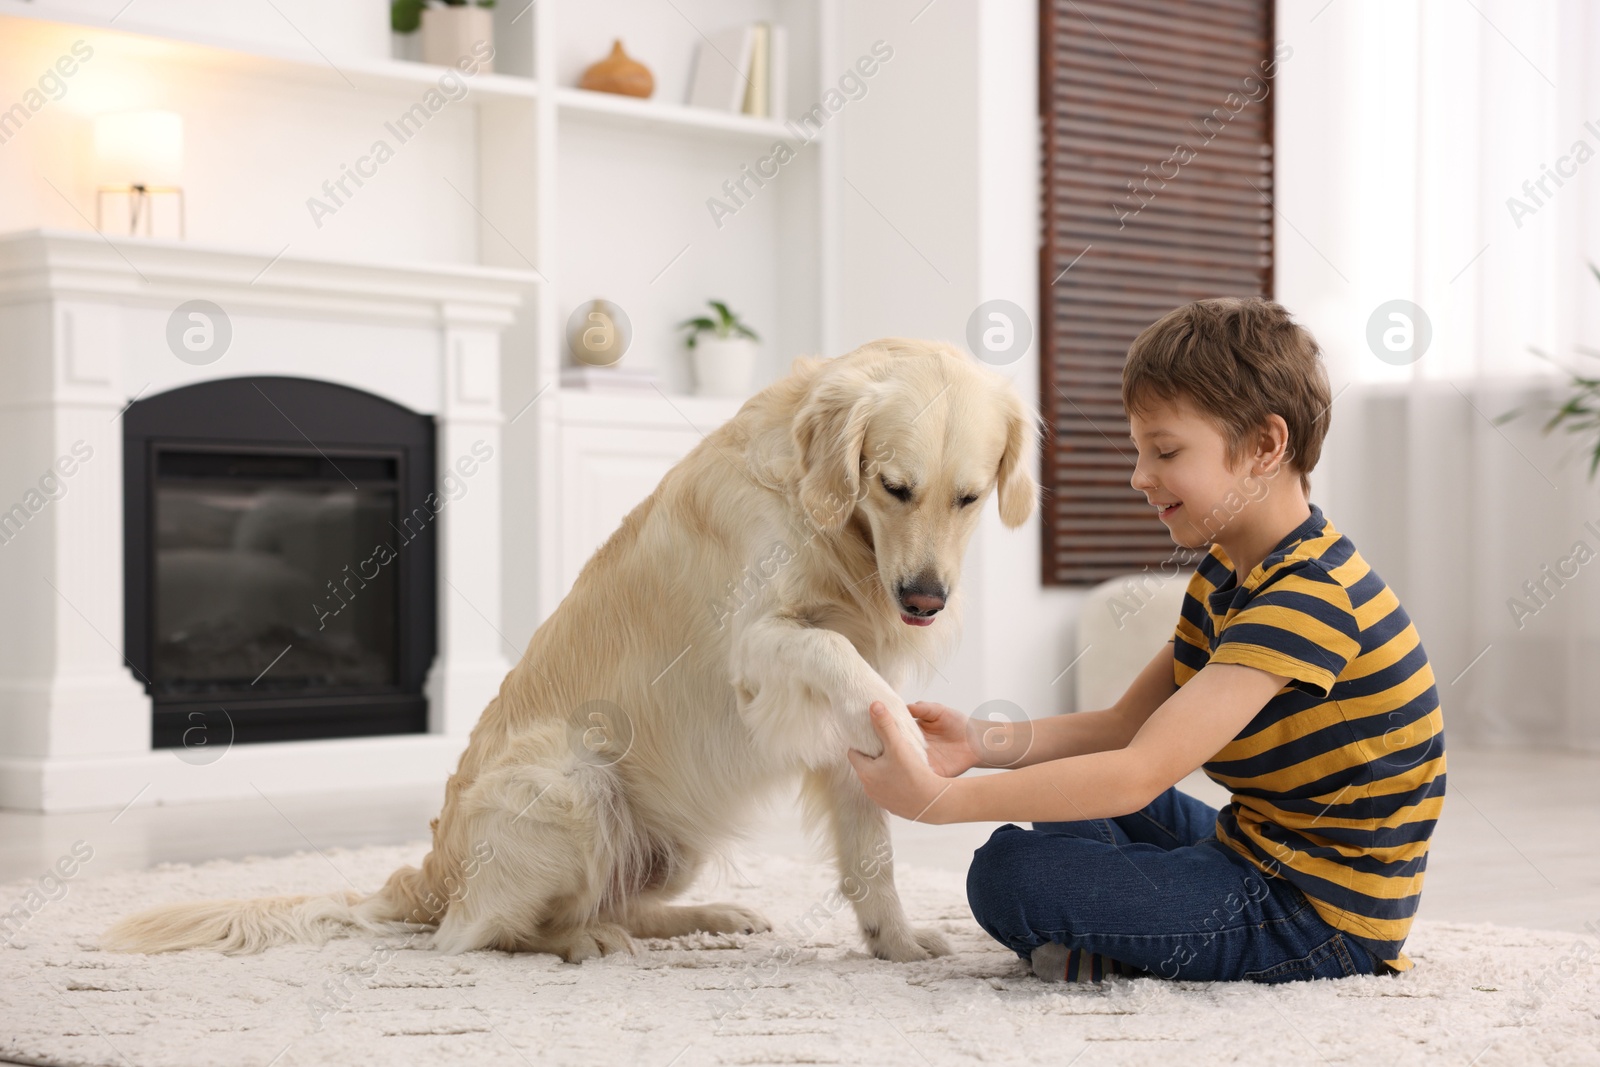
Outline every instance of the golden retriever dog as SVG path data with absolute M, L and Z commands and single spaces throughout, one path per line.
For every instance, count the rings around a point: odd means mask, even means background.
M 951 951 L 938 931 L 912 927 L 895 890 L 887 815 L 867 798 L 846 759 L 848 748 L 881 753 L 867 708 L 880 699 L 919 749 L 926 745 L 898 690 L 940 661 L 958 636 L 963 553 L 992 492 L 1003 524 L 1014 529 L 1031 516 L 1038 490 L 1028 466 L 1039 426 L 1006 378 L 945 344 L 886 338 L 834 359 L 802 358 L 679 462 L 590 559 L 555 612 L 541 625 L 485 710 L 452 777 L 421 868 L 403 867 L 377 893 L 170 904 L 121 921 L 104 935 L 106 948 L 147 953 L 200 946 L 245 953 L 283 942 L 321 941 L 344 929 L 432 931 L 432 946 L 447 953 L 484 948 L 553 953 L 570 962 L 635 946 L 633 939 L 772 929 L 763 916 L 734 904 L 673 905 L 710 859 L 726 862 L 729 843 L 751 832 L 752 811 L 797 781 L 806 827 L 831 843 L 842 893 L 851 900 L 868 950 L 886 961 L 919 961 Z

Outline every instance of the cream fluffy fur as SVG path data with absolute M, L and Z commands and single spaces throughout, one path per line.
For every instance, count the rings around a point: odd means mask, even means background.
M 869 949 L 883 960 L 911 961 L 949 953 L 938 932 L 912 927 L 895 892 L 887 815 L 866 797 L 845 758 L 847 748 L 881 752 L 866 711 L 874 699 L 887 702 L 897 726 L 921 748 L 924 740 L 896 690 L 942 658 L 959 635 L 961 559 L 989 494 L 997 493 L 1002 522 L 1016 528 L 1032 514 L 1038 489 L 1027 465 L 1039 428 L 1007 380 L 945 344 L 886 338 L 832 360 L 797 358 L 789 375 L 761 392 L 675 466 L 586 564 L 568 595 L 537 632 L 476 725 L 433 824 L 433 849 L 419 868 L 402 867 L 378 893 L 170 904 L 123 920 L 104 935 L 107 948 L 147 953 L 201 946 L 248 953 L 277 943 L 321 940 L 342 930 L 434 929 L 433 944 L 447 953 L 483 948 L 556 953 L 569 962 L 633 946 L 632 938 L 771 929 L 762 915 L 733 904 L 669 904 L 746 828 L 756 803 L 799 777 L 806 822 L 831 840 L 840 878 Z M 946 587 L 946 606 L 926 628 L 903 623 L 897 596 L 912 581 Z M 888 493 L 885 484 L 915 487 L 910 503 Z

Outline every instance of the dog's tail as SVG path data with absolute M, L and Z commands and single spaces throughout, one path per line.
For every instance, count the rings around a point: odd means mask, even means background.
M 436 925 L 439 914 L 424 903 L 439 903 L 423 884 L 423 872 L 410 866 L 396 871 L 381 890 L 367 897 L 354 891 L 318 896 L 285 896 L 245 900 L 198 901 L 165 905 L 122 919 L 100 937 L 103 950 L 148 954 L 192 948 L 209 948 L 231 954 L 254 953 L 275 945 L 290 943 L 319 944 L 354 929 L 378 932 L 427 931 Z

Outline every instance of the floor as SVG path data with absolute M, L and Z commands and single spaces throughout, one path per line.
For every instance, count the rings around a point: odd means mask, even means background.
M 1432 919 L 1503 924 L 1600 934 L 1600 853 L 1593 848 L 1592 818 L 1600 809 L 1600 756 L 1518 750 L 1451 749 L 1448 793 L 1443 816 L 1434 836 L 1420 915 Z M 101 878 L 113 871 L 161 863 L 285 854 L 314 847 L 403 843 L 424 838 L 440 798 L 438 789 L 410 789 L 378 792 L 318 794 L 163 807 L 133 807 L 124 811 L 52 815 L 0 811 L 0 884 L 38 877 L 79 842 L 94 852 L 77 877 Z M 998 824 L 922 825 L 895 819 L 896 856 L 904 863 L 965 871 L 972 853 Z M 792 810 L 780 805 L 764 822 L 756 847 L 799 858 L 808 854 L 808 843 Z M 1198 773 L 1179 784 L 1183 790 L 1214 805 L 1226 802 L 1226 794 Z

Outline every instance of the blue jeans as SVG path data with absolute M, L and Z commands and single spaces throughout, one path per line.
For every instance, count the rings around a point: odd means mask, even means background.
M 1242 980 L 1271 983 L 1392 971 L 1353 938 L 1328 925 L 1298 888 L 1284 878 L 1268 878 L 1215 836 L 1217 810 L 1171 787 L 1142 811 L 1113 819 L 1034 823 L 1031 831 L 1010 823 L 999 827 L 975 853 L 967 878 L 968 901 L 978 925 L 1025 960 L 1039 944 L 1049 941 L 1103 955 L 1166 978 L 1209 981 Z

